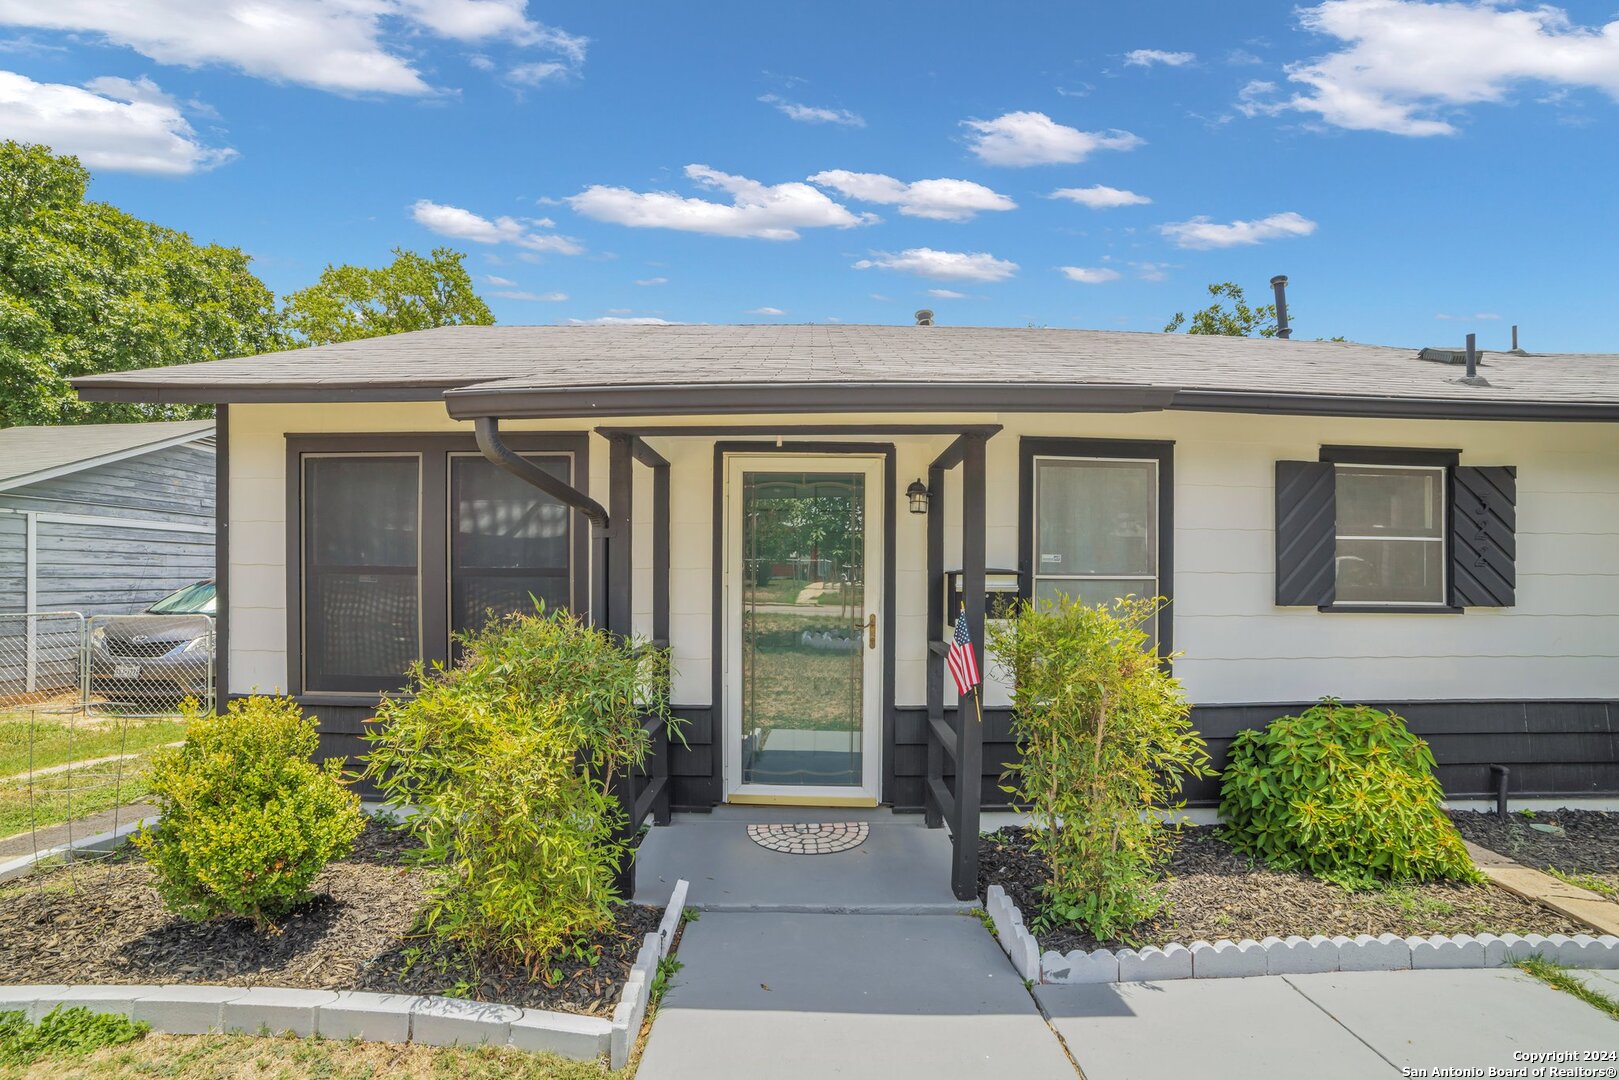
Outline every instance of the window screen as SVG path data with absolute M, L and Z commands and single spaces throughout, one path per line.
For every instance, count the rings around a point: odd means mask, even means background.
M 452 631 L 476 630 L 492 615 L 533 611 L 536 598 L 544 602 L 546 609 L 571 607 L 571 513 L 564 504 L 478 456 L 457 454 L 450 457 L 450 614 Z M 570 481 L 571 459 L 564 455 L 528 456 L 529 460 L 560 480 Z
M 305 689 L 312 691 L 364 691 L 400 688 L 408 665 L 421 656 L 419 547 L 420 527 L 420 463 L 415 455 L 305 456 L 304 460 L 303 595 Z
M 1336 602 L 1342 604 L 1445 604 L 1446 595 L 1445 558 L 1445 468 L 1433 467 L 1338 464 L 1335 470 L 1337 518 L 1336 551 Z
M 1125 595 L 1158 596 L 1158 462 L 1145 460 L 1037 457 L 1034 464 L 1035 549 L 1032 587 L 1035 598 L 1054 598 L 1061 593 L 1089 604 L 1108 603 Z

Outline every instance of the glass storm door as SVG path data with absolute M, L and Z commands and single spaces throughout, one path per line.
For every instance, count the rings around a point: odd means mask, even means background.
M 879 533 L 883 477 L 881 460 L 849 456 L 805 457 L 774 455 L 734 456 L 728 461 L 727 688 L 727 792 L 735 802 L 875 803 L 881 688 L 878 602 L 882 595 Z

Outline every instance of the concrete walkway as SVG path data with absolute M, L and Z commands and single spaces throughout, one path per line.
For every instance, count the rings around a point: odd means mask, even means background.
M 1476 970 L 1360 972 L 1071 987 L 1041 986 L 1034 993 L 1089 1080 L 1157 1080 L 1195 1075 L 1206 1080 L 1251 1080 L 1256 1077 L 1305 1075 L 1322 1078 L 1398 1077 L 1403 1069 L 1468 1068 L 1522 1068 L 1517 1052 L 1619 1051 L 1619 1025 L 1585 1003 L 1514 970 Z M 1619 984 L 1610 983 L 1606 992 L 1619 993 Z
M 140 802 L 79 817 L 71 822 L 40 827 L 37 831 L 37 837 L 30 831 L 0 839 L 0 860 L 26 855 L 36 851 L 43 851 L 58 845 L 112 831 L 117 827 L 156 814 L 158 808 L 148 803 Z
M 1018 1080 L 1074 1080 L 1074 1069 L 1002 952 L 975 917 L 964 915 L 890 915 L 709 912 L 686 927 L 678 955 L 684 965 L 659 1009 L 637 1080 L 818 1080 L 829 1076 L 889 1080 L 1014 1077 Z

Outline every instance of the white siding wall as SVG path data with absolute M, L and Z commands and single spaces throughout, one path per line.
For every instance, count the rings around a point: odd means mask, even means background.
M 1014 568 L 1019 557 L 1018 478 L 1020 436 L 1170 439 L 1175 445 L 1175 648 L 1185 654 L 1176 669 L 1197 703 L 1311 700 L 1324 694 L 1363 699 L 1619 697 L 1619 439 L 1612 425 L 1398 421 L 1180 413 L 1113 415 L 819 416 L 814 423 L 1003 423 L 1006 429 L 989 442 L 988 562 Z M 1464 614 L 1327 614 L 1272 605 L 1273 463 L 1279 459 L 1313 460 L 1324 443 L 1461 449 L 1464 465 L 1518 465 L 1518 605 L 1509 609 L 1471 609 Z M 232 406 L 231 691 L 285 685 L 285 433 L 471 431 L 447 418 L 441 405 Z M 677 705 L 710 703 L 713 439 L 668 437 L 649 440 L 672 464 L 671 620 Z M 904 512 L 903 489 L 950 439 L 905 436 L 897 442 L 897 704 L 923 702 L 925 519 Z M 636 628 L 650 633 L 651 535 L 643 526 L 634 544 Z M 960 473 L 955 470 L 946 490 L 947 562 L 959 561 Z M 597 436 L 591 442 L 591 494 L 606 503 L 607 445 Z M 651 522 L 649 471 L 636 465 L 636 523 Z M 800 424 L 807 418 L 707 417 L 683 422 Z M 612 420 L 555 424 L 509 423 L 509 430 L 579 430 Z

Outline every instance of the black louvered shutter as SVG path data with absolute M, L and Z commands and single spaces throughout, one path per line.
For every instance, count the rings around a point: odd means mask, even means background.
M 1506 607 L 1515 604 L 1515 580 L 1516 466 L 1473 467 L 1457 466 L 1452 471 L 1451 576 L 1452 602 L 1455 606 Z
M 1330 462 L 1308 461 L 1276 461 L 1275 601 L 1278 606 L 1318 606 L 1332 604 L 1335 598 L 1336 510 L 1334 465 Z

